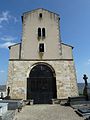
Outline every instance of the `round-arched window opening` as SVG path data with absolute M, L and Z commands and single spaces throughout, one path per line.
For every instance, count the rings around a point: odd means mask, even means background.
M 42 18 L 42 13 L 40 13 L 39 16 L 39 18 Z
M 41 28 L 38 28 L 38 37 L 41 37 Z
M 42 37 L 45 38 L 45 28 L 42 28 Z

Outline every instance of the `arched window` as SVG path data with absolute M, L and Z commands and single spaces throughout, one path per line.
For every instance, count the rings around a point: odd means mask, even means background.
M 39 16 L 39 18 L 42 18 L 42 13 L 40 13 Z
M 42 28 L 42 37 L 45 38 L 45 28 Z
M 38 28 L 38 37 L 41 37 L 41 28 Z

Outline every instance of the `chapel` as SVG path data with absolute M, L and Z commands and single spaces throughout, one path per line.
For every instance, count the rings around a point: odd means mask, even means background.
M 15 99 L 32 100 L 37 104 L 42 103 L 50 103 L 52 99 L 66 99 L 69 97 L 74 96 L 78 96 L 78 92 L 77 83 L 76 73 L 73 55 L 72 51 L 73 47 L 70 45 L 63 43 L 61 39 L 60 30 L 60 17 L 58 14 L 42 8 L 39 8 L 34 10 L 23 13 L 22 18 L 22 37 L 21 42 L 11 46 L 9 46 L 10 54 L 8 70 L 8 72 L 7 89 L 9 86 L 10 90 L 10 95 L 11 99 Z

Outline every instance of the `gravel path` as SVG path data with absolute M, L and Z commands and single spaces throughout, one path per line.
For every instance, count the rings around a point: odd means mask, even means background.
M 30 106 L 27 106 L 23 107 L 22 111 L 19 113 L 17 113 L 14 119 L 15 120 L 84 120 L 83 118 L 78 116 L 74 111 L 72 108 L 59 105 L 34 105 Z

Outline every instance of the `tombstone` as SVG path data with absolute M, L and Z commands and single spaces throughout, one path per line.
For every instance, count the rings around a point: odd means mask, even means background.
M 90 116 L 85 119 L 86 120 L 90 120 Z
M 2 118 L 2 114 L 3 115 L 7 112 L 8 108 L 8 103 L 0 103 L 0 115 Z M 0 118 L 0 120 L 1 120 L 1 119 Z
M 83 91 L 83 95 L 86 96 L 86 100 L 89 100 L 90 96 L 90 88 L 89 88 L 87 80 L 89 78 L 85 75 L 87 74 L 84 74 L 83 78 L 85 82 L 84 90 Z
M 8 87 L 7 90 L 7 97 L 6 95 L 5 99 L 10 99 L 10 87 Z
M 88 78 L 85 73 L 83 76 L 83 78 L 85 82 L 85 86 L 88 86 L 87 80 Z
M 3 99 L 3 92 L 1 92 L 1 99 Z
M 10 92 L 10 87 L 8 87 L 7 90 L 7 96 L 9 96 Z

